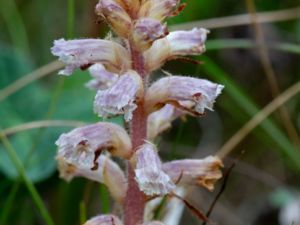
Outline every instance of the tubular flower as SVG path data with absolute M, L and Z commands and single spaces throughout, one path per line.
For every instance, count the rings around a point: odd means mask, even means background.
M 96 90 L 102 90 L 106 89 L 110 87 L 117 81 L 118 77 L 118 75 L 110 72 L 106 70 L 104 66 L 101 64 L 98 63 L 93 65 L 89 68 L 89 71 L 91 75 L 94 79 L 89 81 L 86 85 L 88 88 Z
M 132 113 L 137 107 L 135 103 L 142 96 L 143 92 L 143 86 L 142 81 L 139 75 L 134 71 L 129 71 L 125 74 L 120 76 L 120 77 L 111 88 L 104 90 L 99 90 L 95 98 L 94 105 L 94 110 L 98 115 L 102 117 L 106 117 L 111 114 L 115 115 L 124 114 L 125 120 L 130 121 L 132 117 Z
M 98 4 L 96 6 L 96 13 L 106 19 L 108 23 L 112 26 L 113 29 L 119 36 L 126 37 L 128 36 L 128 30 L 130 30 L 132 21 L 125 8 L 124 7 L 126 6 L 121 4 L 124 2 L 112 0 L 100 0 Z
M 102 122 L 98 122 L 98 123 L 74 129 L 71 132 L 62 134 L 56 142 L 55 144 L 58 146 L 58 156 L 61 156 L 69 160 L 73 164 L 79 163 L 83 163 L 87 166 L 92 170 L 96 170 L 98 166 L 97 160 L 100 155 L 102 151 L 106 150 L 110 152 L 113 156 L 117 156 L 123 158 L 128 158 L 132 155 L 131 148 L 132 148 L 130 139 L 128 135 L 124 129 L 117 125 L 110 123 Z
M 163 168 L 164 172 L 168 174 L 174 182 L 178 183 L 178 185 L 200 185 L 206 188 L 211 191 L 214 189 L 214 183 L 223 176 L 220 169 L 223 165 L 220 159 L 216 157 L 210 156 L 203 159 L 191 159 L 179 160 L 168 162 L 163 164 Z
M 150 49 L 149 49 L 144 53 L 146 65 L 148 71 L 152 71 L 157 69 L 161 67 L 166 61 L 172 59 L 177 57 L 175 56 L 197 55 L 202 54 L 205 50 L 205 46 L 204 44 L 206 40 L 207 36 L 208 30 L 201 28 L 195 28 L 188 31 L 177 31 L 171 32 L 164 38 L 162 38 L 154 42 Z
M 171 122 L 177 118 L 185 114 L 184 113 L 184 112 L 175 108 L 172 104 L 167 104 L 159 110 L 152 113 L 148 116 L 147 125 L 147 136 L 148 140 L 154 140 L 158 135 L 159 134 L 168 129 L 171 128 Z
M 159 20 L 160 21 L 164 20 L 167 17 L 171 16 L 173 12 L 179 3 L 179 0 L 142 0 L 142 4 L 139 13 L 139 17 L 147 17 Z
M 129 53 L 125 48 L 118 44 L 111 41 L 104 40 L 98 39 L 89 39 L 71 40 L 67 41 L 63 39 L 58 40 L 54 41 L 54 45 L 51 49 L 53 55 L 58 56 L 60 61 L 64 62 L 66 64 L 66 68 L 58 73 L 64 75 L 68 75 L 72 74 L 74 70 L 79 68 L 83 69 L 88 67 L 96 63 L 102 63 L 110 70 L 114 72 L 126 71 L 130 66 Z
M 167 26 L 160 23 L 160 21 L 154 19 L 148 18 L 143 18 L 136 21 L 133 27 L 132 36 L 133 42 L 136 48 L 142 51 L 144 51 L 150 48 L 153 42 L 158 39 L 165 37 L 168 33 Z
M 172 191 L 175 187 L 174 183 L 172 182 L 170 178 L 167 174 L 163 172 L 162 168 L 162 164 L 158 155 L 157 150 L 153 144 L 149 143 L 146 143 L 140 147 L 136 152 L 134 156 L 136 163 L 135 170 L 136 180 L 139 186 L 140 190 L 144 192 L 145 194 L 150 196 L 157 195 L 164 195 Z
M 123 225 L 119 218 L 113 215 L 102 215 L 94 217 L 93 218 L 87 221 L 84 225 Z
M 168 103 L 173 105 L 194 115 L 202 115 L 206 109 L 212 110 L 213 104 L 218 95 L 222 92 L 223 86 L 218 84 L 213 83 L 207 80 L 189 77 L 177 76 L 173 76 L 160 79 L 151 85 L 147 92 L 145 97 L 146 101 L 146 106 L 148 113 L 150 113 L 160 108 Z

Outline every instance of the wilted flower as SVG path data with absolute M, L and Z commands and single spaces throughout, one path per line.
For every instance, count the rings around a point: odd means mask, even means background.
M 165 77 L 160 79 L 151 85 L 146 94 L 146 110 L 150 113 L 160 108 L 166 104 L 171 104 L 183 110 L 195 115 L 200 115 L 204 113 L 205 109 L 212 110 L 213 104 L 218 95 L 222 92 L 223 86 L 218 84 L 213 83 L 207 80 L 189 77 L 177 76 L 171 76 L 169 77 Z
M 142 96 L 143 92 L 143 84 L 141 79 L 139 75 L 134 71 L 129 71 L 125 74 L 121 75 L 119 79 L 109 89 L 103 90 L 99 90 L 95 98 L 94 105 L 94 110 L 99 116 L 103 117 L 107 117 L 111 114 L 116 115 L 124 114 L 125 120 L 130 121 L 131 120 L 133 111 L 136 109 L 136 101 Z
M 147 195 L 151 196 L 156 195 L 164 195 L 168 193 L 173 190 L 175 186 L 168 175 L 162 171 L 162 164 L 157 153 L 157 151 L 154 145 L 150 143 L 146 143 L 140 147 L 136 152 L 134 156 L 136 163 L 135 169 L 136 179 L 141 191 L 142 191 Z
M 215 182 L 223 176 L 220 170 L 223 165 L 220 159 L 216 157 L 210 156 L 203 159 L 188 159 L 172 161 L 163 164 L 163 168 L 164 172 L 168 174 L 174 182 L 178 183 L 178 185 L 200 185 L 206 188 L 211 191 L 213 190 Z
M 130 30 L 132 21 L 130 17 L 124 8 L 124 4 L 122 7 L 122 3 L 121 1 L 109 0 L 100 0 L 98 4 L 96 6 L 96 13 L 106 19 L 109 24 L 111 25 L 113 29 L 119 36 L 126 37 L 129 35 L 128 30 Z

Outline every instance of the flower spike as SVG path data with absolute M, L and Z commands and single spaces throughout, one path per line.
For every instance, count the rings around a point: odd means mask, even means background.
M 116 115 L 124 114 L 125 120 L 130 121 L 132 117 L 132 113 L 137 107 L 135 103 L 142 96 L 143 92 L 143 86 L 142 81 L 140 77 L 136 72 L 132 70 L 121 76 L 111 88 L 104 90 L 99 90 L 95 98 L 94 105 L 94 111 L 100 116 L 105 118 L 111 114 Z
M 82 68 L 86 68 L 96 63 L 102 63 L 111 71 L 116 72 L 125 71 L 129 68 L 131 63 L 129 59 L 129 54 L 127 50 L 120 45 L 114 42 L 105 40 L 97 39 L 87 39 L 71 40 L 67 41 L 63 39 L 58 40 L 54 41 L 54 45 L 51 49 L 53 55 L 58 56 L 60 61 L 64 62 L 66 64 L 66 68 L 58 73 L 64 75 L 71 75 L 75 69 Z
M 136 152 L 134 156 L 136 163 L 135 172 L 136 176 L 136 180 L 139 186 L 141 191 L 142 191 L 147 195 L 151 196 L 156 195 L 163 195 L 167 194 L 175 188 L 175 186 L 168 175 L 162 171 L 162 164 L 157 153 L 157 150 L 153 144 L 147 142 L 139 148 Z
M 151 85 L 146 94 L 146 108 L 149 114 L 150 113 L 160 108 L 168 103 L 173 105 L 181 109 L 194 115 L 202 115 L 206 109 L 213 110 L 213 105 L 217 97 L 221 92 L 224 86 L 217 84 L 213 83 L 207 80 L 189 77 L 177 76 L 172 76 L 170 77 L 165 77 L 160 79 Z
M 203 159 L 191 159 L 179 160 L 168 162 L 163 164 L 163 169 L 171 178 L 174 182 L 178 182 L 178 185 L 200 185 L 206 188 L 211 191 L 214 189 L 214 183 L 223 176 L 220 169 L 223 165 L 220 159 L 216 157 L 210 156 Z
M 113 215 L 102 215 L 94 217 L 93 218 L 87 221 L 84 225 L 123 225 L 119 218 Z

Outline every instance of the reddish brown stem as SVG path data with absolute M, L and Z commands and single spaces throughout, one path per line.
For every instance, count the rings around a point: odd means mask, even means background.
M 134 171 L 129 162 L 128 165 L 128 189 L 125 200 L 124 211 L 124 219 L 125 225 L 135 225 L 143 223 L 143 218 L 145 203 L 146 199 L 144 193 L 140 191 L 138 186 L 134 178 L 135 176 Z M 142 98 L 141 101 L 137 104 L 138 108 L 134 111 L 133 116 L 131 123 L 131 137 L 133 149 L 135 152 L 139 146 L 143 144 L 146 138 L 147 126 L 147 116 L 144 110 L 144 103 Z M 132 57 L 133 67 L 141 76 L 145 80 L 146 73 L 145 73 L 143 56 L 139 53 L 133 50 L 131 50 Z

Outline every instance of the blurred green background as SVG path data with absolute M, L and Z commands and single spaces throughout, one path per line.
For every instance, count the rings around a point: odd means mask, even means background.
M 97 214 L 110 212 L 114 207 L 104 186 L 79 178 L 68 183 L 58 178 L 55 162 L 56 149 L 54 142 L 62 132 L 70 130 L 70 126 L 62 123 L 58 126 L 19 131 L 34 121 L 70 120 L 87 123 L 99 120 L 92 110 L 94 92 L 85 88 L 83 84 L 90 79 L 88 73 L 80 71 L 66 78 L 57 75 L 57 64 L 52 63 L 55 59 L 49 52 L 54 40 L 61 38 L 105 37 L 109 29 L 94 13 L 95 0 L 86 1 L 82 0 L 0 0 L 0 126 L 8 135 L 1 134 L 0 157 L 0 224 L 54 224 L 58 225 L 79 224 L 86 219 Z M 199 26 L 207 25 L 210 31 L 205 55 L 192 58 L 203 62 L 199 65 L 178 61 L 166 63 L 164 69 L 174 74 L 191 75 L 209 79 L 225 85 L 224 93 L 218 100 L 214 111 L 201 118 L 188 117 L 186 121 L 175 121 L 173 127 L 160 138 L 160 150 L 164 160 L 201 157 L 216 153 L 221 147 L 229 139 L 258 112 L 274 99 L 261 58 L 259 46 L 255 45 L 259 36 L 251 22 L 243 25 L 233 26 L 237 22 L 243 23 L 241 17 L 230 20 L 228 16 L 248 14 L 246 1 L 189 0 L 182 14 L 168 20 L 168 24 L 185 28 L 192 22 Z M 285 128 L 288 124 L 277 111 L 261 123 L 235 148 L 224 158 L 225 166 L 224 171 L 237 159 L 237 163 L 230 175 L 226 189 L 210 217 L 219 224 L 241 224 L 274 225 L 279 224 L 278 217 L 280 210 L 293 199 L 299 196 L 300 172 L 300 146 L 298 145 L 300 120 L 300 105 L 299 96 L 295 95 L 285 105 L 290 121 L 297 134 L 294 138 L 289 135 Z M 266 44 L 260 47 L 267 47 L 269 59 L 281 92 L 300 81 L 300 0 L 256 0 L 255 5 L 257 12 L 268 12 L 270 22 L 260 24 Z M 221 180 L 213 194 L 197 188 L 190 191 L 187 199 L 198 208 L 206 212 L 221 186 Z M 13 88 L 12 84 L 21 78 L 35 75 L 30 73 L 44 66 L 51 72 L 37 72 L 46 75 L 41 79 L 35 79 L 24 86 L 8 95 Z M 187 208 L 184 212 L 182 224 L 201 224 Z M 8 128 L 21 126 L 20 130 L 9 132 Z M 117 118 L 113 121 L 122 124 L 121 118 Z M 160 76 L 161 70 L 155 75 Z

